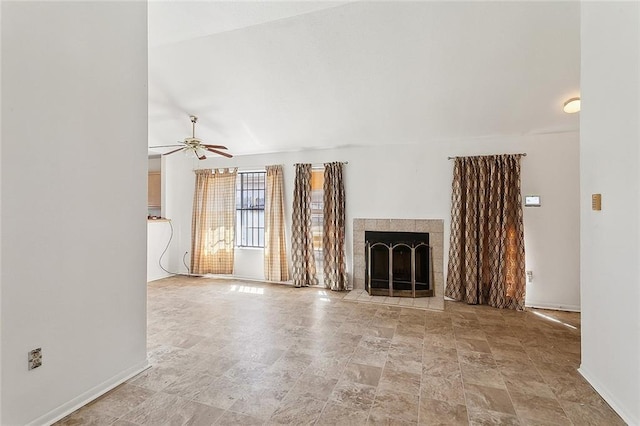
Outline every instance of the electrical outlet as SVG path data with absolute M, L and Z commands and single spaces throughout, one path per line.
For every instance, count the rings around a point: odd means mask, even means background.
M 529 271 L 526 271 L 527 279 L 528 277 L 528 282 L 531 282 L 533 279 L 533 272 L 531 270 L 527 270 Z
M 41 348 L 36 348 L 38 349 L 31 350 L 28 354 L 28 369 L 31 370 L 40 367 L 42 364 L 42 355 Z

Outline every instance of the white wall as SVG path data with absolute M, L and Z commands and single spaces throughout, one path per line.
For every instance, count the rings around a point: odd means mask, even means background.
M 146 250 L 147 91 L 146 2 L 2 2 L 2 116 L 1 209 L 2 224 L 1 317 L 2 425 L 46 424 L 146 366 Z M 43 352 L 43 367 L 27 371 L 27 351 L 40 346 Z
M 640 425 L 640 320 L 639 316 L 640 296 L 640 175 L 640 5 L 636 2 L 617 3 L 595 2 L 583 2 L 581 39 L 582 77 L 581 91 L 582 95 L 580 161 L 581 189 L 582 362 L 580 371 L 613 408 L 631 425 Z M 593 193 L 602 193 L 602 211 L 591 211 L 591 197 Z
M 153 158 L 149 158 L 148 161 L 148 171 L 151 172 L 161 172 L 161 158 L 159 157 L 155 157 Z
M 173 230 L 173 237 L 167 253 L 167 260 L 163 265 L 169 270 L 176 273 L 189 273 L 188 269 L 183 264 L 183 257 L 186 252 L 191 252 L 191 213 L 195 180 L 195 176 L 192 170 L 194 166 L 189 159 L 185 158 L 180 152 L 162 158 L 162 191 L 163 217 L 172 220 Z M 188 255 L 185 259 L 187 265 L 189 265 Z
M 175 228 L 181 231 L 172 248 L 172 265 L 178 266 L 185 251 L 190 251 L 191 204 L 194 184 L 193 168 L 228 167 L 236 166 L 241 169 L 253 169 L 271 164 L 283 164 L 285 184 L 285 214 L 287 218 L 287 238 L 290 238 L 290 223 L 294 173 L 294 162 L 307 162 L 318 164 L 331 161 L 350 161 L 345 167 L 347 236 L 346 245 L 349 270 L 352 264 L 352 223 L 354 218 L 412 218 L 445 220 L 445 265 L 447 257 L 450 209 L 450 195 L 453 163 L 447 160 L 448 155 L 469 155 L 516 152 L 528 152 L 522 163 L 522 194 L 536 194 L 542 196 L 542 208 L 525 208 L 525 234 L 527 254 L 527 268 L 533 270 L 534 279 L 527 287 L 527 304 L 554 308 L 579 309 L 579 198 L 578 133 L 565 133 L 554 135 L 520 136 L 428 143 L 421 145 L 390 145 L 382 147 L 336 149 L 238 157 L 230 160 L 225 159 L 189 160 L 178 154 L 166 157 L 167 208 Z M 262 251 L 237 250 L 234 274 L 241 277 L 263 278 Z
M 3 162 L 2 157 L 2 115 L 2 80 L 2 54 L 0 54 L 0 321 L 2 317 L 2 306 L 1 301 L 3 300 L 2 295 L 2 245 L 1 241 L 2 231 L 2 167 Z M 3 347 L 2 343 L 3 339 L 3 330 L 0 322 L 0 422 L 2 418 L 2 395 L 3 397 L 2 389 L 3 385 L 2 372 L 2 353 Z M 0 53 L 2 50 L 2 32 L 0 27 Z M 0 2 L 0 25 L 2 22 L 2 6 Z
M 149 220 L 147 223 L 147 281 L 153 281 L 170 276 L 171 274 L 166 272 L 167 266 L 168 253 L 163 253 L 167 247 L 167 245 L 172 237 L 171 232 L 171 228 L 172 224 L 168 221 L 162 220 Z

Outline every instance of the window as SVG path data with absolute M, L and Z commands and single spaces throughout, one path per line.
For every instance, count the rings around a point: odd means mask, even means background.
M 241 247 L 264 247 L 264 219 L 265 197 L 265 188 L 266 172 L 240 172 L 237 177 L 236 200 L 236 246 Z
M 324 202 L 323 198 L 324 194 L 323 188 L 324 182 L 324 169 L 313 169 L 311 179 L 311 226 L 313 238 L 314 257 L 316 265 L 317 277 L 322 280 L 323 272 L 323 246 Z

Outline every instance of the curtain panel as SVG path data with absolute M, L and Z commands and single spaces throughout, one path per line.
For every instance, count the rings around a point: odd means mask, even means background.
M 343 163 L 339 162 L 325 163 L 324 174 L 324 184 L 323 188 L 324 196 L 324 222 L 323 227 L 324 283 L 325 287 L 334 290 L 346 290 L 348 283 L 346 268 L 345 239 L 345 196 L 343 176 Z
M 226 169 L 228 170 L 195 170 L 196 178 L 193 206 L 192 227 L 191 273 L 198 274 L 233 274 L 235 235 L 234 237 L 235 219 L 235 198 L 237 170 Z
M 523 218 L 520 183 L 520 155 L 496 155 L 498 156 L 459 157 L 455 159 L 452 194 L 450 245 L 447 280 L 445 296 L 471 304 L 486 304 L 497 308 L 524 309 L 525 295 L 525 255 Z
M 285 225 L 284 214 L 283 168 L 280 164 L 271 166 L 266 166 L 266 190 L 265 213 L 265 234 L 264 263 L 265 279 L 272 281 L 287 281 L 289 277 L 286 252 Z
M 299 287 L 313 285 L 317 285 L 316 269 L 313 250 L 313 239 L 311 225 L 311 164 L 296 164 L 296 172 L 294 184 L 294 193 L 292 223 L 292 275 L 294 286 Z

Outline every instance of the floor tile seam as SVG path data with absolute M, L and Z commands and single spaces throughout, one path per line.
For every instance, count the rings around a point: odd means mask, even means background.
M 458 368 L 460 372 L 460 380 L 462 388 L 462 392 L 464 400 L 464 403 L 467 415 L 467 420 L 469 424 L 471 424 L 470 417 L 469 402 L 467 397 L 467 393 L 464 384 L 464 379 L 462 373 L 462 367 L 461 365 L 462 363 L 457 353 L 458 353 L 457 346 L 456 349 L 456 359 L 458 363 Z
M 418 425 L 419 423 L 419 419 L 418 421 L 417 417 L 415 421 L 409 421 L 390 414 L 385 413 L 384 416 L 389 419 L 395 420 L 400 423 L 397 424 L 405 425 L 409 424 L 414 425 Z M 370 412 L 374 410 L 373 404 L 370 411 Z M 391 424 L 396 424 L 394 423 L 393 423 Z
M 572 425 L 576 425 L 575 424 L 572 419 L 568 414 L 564 406 L 561 402 L 561 399 L 557 397 L 554 392 L 554 397 L 565 415 L 565 417 L 569 420 Z M 576 403 L 581 405 L 582 406 L 591 406 L 593 405 L 579 402 L 564 400 L 567 402 Z M 610 408 L 608 404 L 606 405 Z M 616 415 L 618 414 L 614 412 Z
M 562 411 L 565 415 L 565 416 L 573 425 L 573 422 L 563 406 L 560 401 L 560 400 L 554 390 L 553 386 L 549 383 L 548 382 L 546 377 L 541 372 L 540 368 L 533 362 L 532 361 L 533 366 L 536 370 L 538 374 L 542 379 L 544 384 L 547 385 L 552 392 L 554 396 L 554 398 L 562 410 Z
M 485 384 L 480 385 L 481 386 L 507 391 L 506 392 L 508 396 L 516 418 L 521 422 L 521 418 L 516 409 L 512 398 L 511 394 L 505 384 L 504 388 L 498 388 Z M 460 366 L 461 372 L 461 378 L 463 385 L 463 391 L 465 399 L 465 404 L 467 407 L 467 412 L 469 412 L 469 408 L 468 401 L 466 393 L 465 382 L 466 382 L 462 373 L 462 369 Z M 504 379 L 501 373 L 499 373 L 501 378 L 504 384 Z M 478 386 L 478 385 L 469 382 L 468 384 L 474 385 Z M 486 409 L 489 411 L 494 411 L 492 410 Z M 503 414 L 509 414 L 508 412 Z
M 137 408 L 149 399 L 156 395 L 157 394 L 162 391 L 157 391 L 150 389 L 145 388 L 141 386 L 135 385 L 128 383 L 130 385 L 143 390 L 153 392 L 153 394 L 148 398 L 138 404 L 125 413 L 119 416 L 116 421 L 121 419 L 132 411 L 136 408 Z M 134 423 L 136 422 L 131 422 Z
M 312 425 L 316 425 L 322 417 L 329 402 L 331 393 L 330 393 L 328 398 L 325 401 L 322 409 L 319 415 L 315 420 Z M 334 384 L 334 388 L 335 390 L 335 386 Z M 333 388 L 332 391 L 330 392 L 333 392 Z
M 423 341 L 423 348 L 421 352 L 421 363 L 420 382 L 418 398 L 418 424 L 419 426 L 421 421 L 422 405 L 423 384 L 423 380 L 424 374 L 423 375 L 424 364 L 424 354 L 425 350 L 424 343 Z M 423 339 L 424 341 L 424 336 Z
M 369 415 L 373 409 L 378 395 L 378 391 L 380 390 L 380 385 L 379 383 L 377 387 L 376 385 L 376 392 L 372 401 Z M 420 395 L 418 395 L 418 408 L 417 406 L 418 412 L 417 416 L 419 420 L 420 406 Z M 412 394 L 408 392 L 399 391 L 395 391 L 396 395 L 398 393 L 407 395 L 412 396 Z M 404 420 L 393 416 L 388 415 L 387 417 L 397 420 L 401 422 L 404 422 Z M 383 366 L 383 370 L 381 372 L 381 378 L 384 373 L 384 369 L 386 366 L 386 359 L 385 361 L 385 366 Z M 421 384 L 422 382 L 422 370 L 420 374 L 421 376 Z M 415 424 L 419 424 L 418 420 L 416 420 Z M 388 357 L 389 356 L 387 352 L 387 359 Z M 367 421 L 368 423 L 368 418 Z
M 198 404 L 204 405 L 211 408 L 215 408 L 223 411 L 223 412 L 216 420 L 220 418 L 225 414 L 228 409 L 224 409 L 220 407 L 209 404 L 195 399 L 195 397 L 187 398 L 177 394 L 171 394 L 169 395 L 174 395 L 178 397 L 182 398 L 188 401 L 188 402 L 192 402 Z M 234 404 L 237 400 L 236 397 L 235 399 L 234 397 Z M 233 405 L 232 403 L 230 406 Z M 157 391 L 160 392 L 162 391 Z
M 530 421 L 547 421 L 543 419 L 537 419 L 529 417 L 523 416 L 518 415 L 519 420 L 521 418 L 524 420 L 528 420 L 531 422 L 527 423 L 528 424 L 532 422 Z M 574 424 L 572 420 L 567 416 L 565 414 L 564 418 L 569 422 L 569 424 L 573 426 Z M 517 412 L 518 412 L 517 408 L 516 411 Z
M 514 403 L 513 398 L 511 392 L 507 386 L 503 376 L 501 372 L 498 369 L 501 378 L 503 382 L 505 385 L 505 389 L 506 391 L 514 411 L 517 418 L 519 422 L 524 424 L 524 420 L 525 420 L 519 413 Z
M 349 358 L 345 364 L 336 381 L 336 382 L 329 393 L 325 401 L 325 403 L 321 412 L 317 419 L 314 421 L 314 425 L 318 422 L 324 412 L 324 411 L 331 400 L 331 396 L 335 390 L 338 385 L 343 374 L 346 369 L 346 367 L 352 361 L 353 357 L 353 355 L 356 351 L 355 347 L 354 350 L 350 355 Z M 362 341 L 362 336 L 361 339 Z
M 564 405 L 560 402 L 562 401 L 566 404 L 577 404 L 581 406 L 582 407 L 587 407 L 597 410 L 595 411 L 599 411 L 597 407 L 592 404 L 584 403 L 577 401 L 573 401 L 565 399 L 558 399 L 558 401 L 560 405 L 564 412 Z M 620 418 L 619 416 L 611 407 L 607 402 L 603 400 L 602 402 L 605 406 L 607 408 L 617 417 Z M 567 415 L 567 418 L 574 424 L 572 419 Z M 566 415 L 566 410 L 565 413 Z
M 460 352 L 464 353 L 463 354 L 471 352 L 473 353 L 486 354 L 486 352 L 467 351 L 463 351 L 459 350 L 456 347 L 456 350 L 458 354 L 456 358 L 457 358 L 459 363 L 460 363 L 460 371 L 462 374 L 462 364 L 481 368 L 494 368 L 500 372 L 500 368 L 497 361 L 493 355 L 494 354 L 490 354 L 493 361 L 493 365 L 492 367 L 488 367 L 479 363 L 473 362 L 467 362 L 460 359 Z
M 263 421 L 263 420 L 255 416 L 244 413 L 239 412 L 237 411 L 231 410 L 231 405 L 229 408 L 224 411 L 222 415 L 217 418 L 214 422 L 214 424 L 218 424 L 217 421 L 222 418 L 222 417 L 228 413 L 232 413 L 237 415 L 250 417 L 256 419 L 260 420 L 263 422 L 260 424 L 264 425 L 268 423 L 268 419 Z
M 349 299 L 348 302 L 371 304 L 385 306 L 398 306 L 394 304 L 389 304 L 381 302 L 366 300 L 353 299 Z M 425 307 L 411 306 L 402 306 L 402 308 L 413 309 L 423 311 L 442 312 L 442 310 Z
M 331 399 L 331 396 L 336 387 L 340 380 L 339 378 L 336 382 L 336 383 L 329 394 L 329 395 L 326 399 L 322 409 L 320 413 L 312 425 L 316 425 L 320 420 L 326 409 L 330 402 L 341 406 L 348 409 L 354 409 L 354 408 L 340 403 Z
M 369 410 L 366 421 L 366 424 L 369 424 L 369 420 L 371 416 L 371 413 L 377 397 L 379 389 L 380 389 L 380 384 L 379 382 L 377 387 L 376 385 L 376 390 L 374 396 L 374 397 L 370 405 Z M 389 350 L 386 351 L 386 352 L 384 364 L 383 364 L 380 377 L 384 376 L 384 371 L 386 367 L 389 355 Z M 394 336 L 395 334 L 395 326 L 394 328 Z M 390 340 L 394 337 L 392 336 Z
M 278 406 L 265 422 L 264 424 L 269 424 L 269 423 L 276 414 L 281 407 L 283 406 L 282 402 L 286 398 L 283 398 Z M 320 412 L 315 420 L 314 420 L 312 424 L 316 424 L 317 422 L 320 418 L 325 406 L 326 406 L 327 401 L 324 402 L 323 408 Z M 314 400 L 319 402 L 323 402 L 319 399 L 314 397 L 304 397 L 302 398 L 306 398 Z
M 503 387 L 497 387 L 490 384 L 488 384 L 484 381 L 480 384 L 469 382 L 468 383 L 472 385 L 481 386 L 496 389 L 503 390 L 508 392 L 507 386 L 503 376 L 499 368 L 497 366 L 494 368 L 499 375 L 501 380 L 502 380 Z M 463 379 L 463 387 L 465 382 L 462 368 L 462 364 L 469 365 L 473 365 L 468 363 L 463 362 L 458 359 L 460 365 L 459 365 L 461 376 L 462 381 Z M 479 367 L 482 368 L 482 366 Z
M 99 409 L 96 409 L 99 413 L 110 417 L 115 418 L 114 423 L 120 420 L 124 420 L 123 417 L 130 413 L 144 403 L 149 399 L 161 391 L 156 391 L 139 386 L 135 385 L 125 382 L 127 384 L 144 390 L 153 392 L 153 394 L 148 398 L 142 401 L 128 410 L 122 414 L 118 416 L 114 416 L 111 414 L 103 411 Z M 93 402 L 99 400 L 103 397 L 101 396 L 96 399 L 85 406 L 81 407 L 81 409 L 86 407 Z

